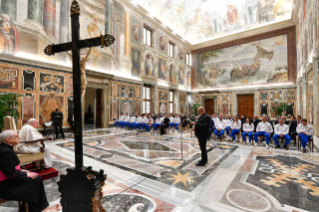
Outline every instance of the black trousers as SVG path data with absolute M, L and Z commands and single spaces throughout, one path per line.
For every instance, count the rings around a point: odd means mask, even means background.
M 201 152 L 201 162 L 206 163 L 207 163 L 208 159 L 207 158 L 207 149 L 206 151 L 207 138 L 198 138 L 200 148 Z
M 58 128 L 59 128 L 62 138 L 65 138 L 63 129 L 62 124 L 62 122 L 59 122 L 59 121 L 55 123 L 55 130 L 56 138 L 58 138 L 59 133 Z
M 289 135 L 294 142 L 295 144 L 296 142 L 296 136 L 299 134 L 295 131 L 291 131 L 290 133 L 289 131 Z
M 15 201 L 28 202 L 29 206 L 29 212 L 41 212 L 50 205 L 47 200 L 45 191 L 42 179 L 39 175 L 34 179 L 28 178 L 24 180 L 16 180 L 8 179 L 0 183 L 0 198 L 2 199 Z M 25 208 L 23 208 L 22 212 L 25 212 Z

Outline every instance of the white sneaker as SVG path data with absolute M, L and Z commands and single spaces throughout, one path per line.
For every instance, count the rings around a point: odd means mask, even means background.
M 236 142 L 237 141 L 233 141 L 234 145 Z
M 255 142 L 253 146 L 256 147 L 259 145 Z
M 266 149 L 269 149 L 269 145 L 267 143 L 266 145 Z
M 249 141 L 249 146 L 251 146 L 251 143 Z

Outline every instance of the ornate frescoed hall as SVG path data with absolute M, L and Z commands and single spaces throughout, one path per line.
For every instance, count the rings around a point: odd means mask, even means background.
M 247 212 L 319 212 L 319 0 L 80 0 L 0 0 L 0 212 Z

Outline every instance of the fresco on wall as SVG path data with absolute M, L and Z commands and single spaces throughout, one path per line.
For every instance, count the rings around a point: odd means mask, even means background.
M 168 98 L 167 95 L 168 97 L 168 92 L 166 91 L 159 91 L 159 100 L 162 101 L 167 101 L 168 99 Z
M 176 33 L 192 44 L 194 44 L 221 37 L 231 34 L 259 27 L 279 21 L 290 19 L 292 10 L 293 0 L 230 0 L 226 1 L 214 0 L 203 0 L 199 1 L 185 0 L 152 1 L 148 0 L 133 0 L 133 3 L 138 4 L 145 8 L 148 12 L 161 21 L 167 26 L 171 28 Z
M 141 41 L 142 35 L 142 29 L 141 25 L 136 25 L 135 23 L 132 27 L 132 35 L 133 39 L 137 42 Z
M 145 68 L 145 75 L 149 76 L 153 76 L 154 78 L 154 59 L 152 55 L 153 54 L 148 53 L 148 55 L 147 53 L 144 60 Z
M 44 73 L 40 73 L 40 91 L 51 92 L 58 92 L 63 93 L 64 89 L 64 77 L 59 75 L 48 74 Z
M 169 67 L 169 74 L 170 82 L 173 84 L 177 84 L 178 82 L 177 73 L 175 69 L 175 67 L 172 63 Z
M 132 114 L 133 110 L 133 101 L 131 100 L 121 100 L 120 106 L 121 108 L 121 113 L 126 114 L 127 112 L 130 116 Z
M 184 85 L 184 68 L 180 66 L 179 67 L 178 75 L 179 83 L 180 85 Z
M 87 33 L 89 38 L 91 38 L 100 37 L 102 34 L 102 32 L 98 23 L 98 16 L 95 12 L 94 14 L 93 12 L 92 17 L 93 20 L 89 20 L 89 23 L 87 27 Z M 96 68 L 97 66 L 97 62 L 102 58 L 102 54 L 100 50 L 101 49 L 97 47 L 93 47 L 91 51 L 91 56 L 93 60 L 93 67 Z
M 184 52 L 182 48 L 178 48 L 178 56 L 179 60 L 183 61 L 184 57 Z
M 0 51 L 5 52 L 3 53 L 13 54 L 13 55 L 19 52 L 19 33 L 16 27 L 13 23 L 10 16 L 6 14 L 2 13 L 0 16 L 1 17 L 0 26 Z
M 140 65 L 141 55 L 141 51 L 140 51 L 136 49 L 132 48 L 131 52 L 132 58 L 132 73 L 131 71 L 132 76 L 140 76 Z
M 158 70 L 158 78 L 162 80 L 167 80 L 167 71 L 168 67 L 167 69 L 167 64 L 166 60 L 159 58 L 159 60 L 158 65 L 159 63 Z
M 187 86 L 191 86 L 191 71 L 187 71 Z
M 167 39 L 165 37 L 161 36 L 159 36 L 158 41 L 158 43 L 160 51 L 165 52 L 167 44 Z
M 287 35 L 283 35 L 240 45 L 226 48 L 203 53 L 198 54 L 196 60 L 196 88 L 209 88 L 214 87 L 237 86 L 249 84 L 255 84 L 279 82 L 283 82 L 288 81 L 287 41 Z
M 3 89 L 17 90 L 18 88 L 18 70 L 16 69 L 4 69 L 0 68 L 0 88 Z
M 167 103 L 160 103 L 159 105 L 159 109 L 160 113 L 167 113 Z

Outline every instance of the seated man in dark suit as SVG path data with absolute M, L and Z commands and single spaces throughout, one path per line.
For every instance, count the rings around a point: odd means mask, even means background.
M 289 132 L 288 134 L 294 142 L 293 144 L 296 145 L 296 135 L 298 135 L 297 131 L 296 130 L 298 125 L 298 121 L 296 120 L 294 116 L 291 116 L 291 122 L 289 126 Z
M 25 170 L 21 170 L 20 166 L 20 162 L 16 154 L 13 149 L 13 147 L 19 144 L 19 137 L 18 133 L 12 130 L 5 130 L 0 135 L 0 198 L 6 200 L 20 201 L 24 203 L 28 202 L 29 212 L 35 212 L 42 211 L 49 206 L 46 196 L 43 183 L 42 178 L 35 173 L 30 172 Z M 19 211 L 25 211 L 24 205 L 23 203 Z

